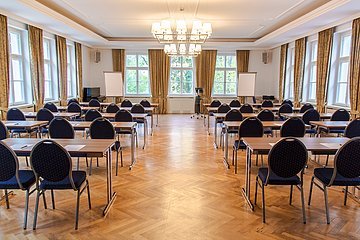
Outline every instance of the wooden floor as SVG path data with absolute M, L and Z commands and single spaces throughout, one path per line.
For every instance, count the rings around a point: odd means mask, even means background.
M 306 205 L 307 225 L 302 224 L 300 196 L 296 189 L 292 206 L 288 205 L 289 187 L 266 187 L 267 223 L 263 224 L 261 218 L 261 204 L 256 207 L 254 213 L 249 210 L 240 192 L 240 188 L 244 183 L 244 152 L 240 153 L 239 173 L 235 175 L 232 169 L 226 170 L 222 162 L 223 150 L 213 148 L 213 134 L 208 136 L 202 120 L 192 119 L 187 115 L 166 115 L 160 117 L 159 125 L 148 139 L 148 144 L 145 150 L 137 149 L 137 165 L 129 172 L 129 148 L 125 149 L 124 155 L 125 167 L 121 168 L 118 177 L 114 176 L 114 190 L 119 194 L 107 218 L 102 218 L 102 208 L 106 196 L 105 161 L 101 159 L 99 168 L 94 163 L 93 175 L 89 177 L 93 210 L 88 210 L 86 193 L 81 197 L 79 230 L 74 230 L 76 194 L 72 191 L 56 192 L 56 210 L 44 209 L 41 201 L 39 212 L 37 231 L 32 230 L 35 195 L 30 196 L 30 205 L 28 230 L 22 230 L 23 217 L 24 193 L 17 190 L 10 200 L 10 209 L 6 209 L 3 200 L 0 207 L 0 239 L 140 239 L 281 239 L 360 239 L 360 216 L 359 203 L 349 198 L 347 206 L 343 206 L 343 195 L 340 188 L 335 188 L 329 191 L 331 225 L 326 224 L 323 195 L 321 191 L 315 188 L 311 208 Z M 314 164 L 310 163 L 305 176 L 305 199 L 308 197 L 309 186 Z M 123 144 L 129 146 L 128 136 L 121 138 Z M 80 168 L 87 169 L 84 160 Z M 255 166 L 252 171 L 254 176 L 257 171 Z M 52 203 L 47 195 L 48 205 Z

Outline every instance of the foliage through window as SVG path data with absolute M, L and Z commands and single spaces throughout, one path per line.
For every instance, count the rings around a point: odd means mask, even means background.
M 149 95 L 150 93 L 149 67 L 148 55 L 144 54 L 127 54 L 126 57 L 126 66 L 125 77 L 126 91 L 126 95 Z
M 213 92 L 214 95 L 236 95 L 237 74 L 236 73 L 237 69 L 236 68 L 236 56 L 234 55 L 218 55 L 216 59 L 216 65 L 214 81 Z
M 193 94 L 194 90 L 194 80 L 193 73 L 194 75 L 193 66 L 193 58 L 188 56 L 172 56 L 171 59 L 171 65 L 169 87 L 169 94 L 176 95 L 189 95 Z

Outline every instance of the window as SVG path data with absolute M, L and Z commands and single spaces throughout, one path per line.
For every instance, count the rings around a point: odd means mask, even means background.
M 16 105 L 30 104 L 32 101 L 32 97 L 30 72 L 29 51 L 27 40 L 27 31 L 11 27 L 9 27 L 9 38 L 10 60 L 10 86 L 9 103 L 11 106 Z
M 305 70 L 304 75 L 303 98 L 305 101 L 310 102 L 315 102 L 316 100 L 316 85 L 317 63 L 317 54 L 318 42 L 316 41 L 312 41 L 308 43 L 308 44 L 306 56 Z
M 192 95 L 193 93 L 194 83 L 193 72 L 193 59 L 192 57 L 184 56 L 172 56 L 171 59 L 170 80 L 169 89 L 169 94 L 174 95 Z
M 236 70 L 237 72 L 236 65 L 236 56 L 234 55 L 218 55 L 216 59 L 216 65 L 214 82 L 213 93 L 215 95 L 236 95 L 236 87 L 237 79 Z
M 148 60 L 148 55 L 144 54 L 127 54 L 126 57 L 126 68 L 125 75 L 126 91 L 126 95 L 149 95 L 150 93 L 149 67 Z
M 333 105 L 344 106 L 349 106 L 349 74 L 350 60 L 351 38 L 351 31 L 345 31 L 347 32 L 336 33 L 334 37 L 334 46 L 332 60 L 332 71 L 330 74 L 329 99 L 329 103 Z
M 44 93 L 45 97 L 45 101 L 57 100 L 59 96 L 58 93 L 58 88 L 57 67 L 56 53 L 55 46 L 55 41 L 54 39 L 45 37 L 43 40 L 44 60 L 44 73 L 45 89 Z
M 295 49 L 294 47 L 290 47 L 288 50 L 287 57 L 286 70 L 286 74 L 284 90 L 284 98 L 287 99 L 291 99 L 295 96 L 293 96 L 294 80 L 294 65 Z
M 76 74 L 75 53 L 75 48 L 73 43 L 68 43 L 67 46 L 67 92 L 68 98 L 72 98 L 76 97 L 77 93 Z

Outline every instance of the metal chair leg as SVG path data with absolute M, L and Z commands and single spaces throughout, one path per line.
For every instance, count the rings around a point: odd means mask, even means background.
M 92 172 L 92 158 L 90 158 L 90 165 L 89 172 L 89 176 L 91 176 Z
M 234 167 L 234 158 L 235 150 L 233 148 L 232 155 L 232 164 Z
M 79 229 L 78 228 L 78 223 L 79 211 L 80 195 L 80 190 L 81 189 L 77 190 L 77 199 L 76 208 L 75 223 L 75 230 Z
M 326 214 L 327 224 L 330 224 L 329 210 L 328 205 L 328 197 L 327 188 L 328 187 L 324 186 L 324 194 L 325 206 Z
M 79 170 L 79 156 L 77 159 L 77 170 Z
M 348 186 L 345 187 L 344 198 L 344 206 L 346 206 L 347 200 Z
M 88 201 L 88 204 L 90 210 L 91 208 L 91 198 L 89 184 L 88 180 L 86 180 L 87 186 Z
M 46 200 L 45 192 L 43 189 L 42 192 L 43 200 L 44 204 L 44 208 L 47 209 L 47 205 Z
M 25 158 L 26 159 L 26 163 L 27 167 L 29 167 L 29 163 L 27 155 Z
M 118 159 L 119 153 L 117 150 L 116 161 L 116 176 L 118 176 Z
M 8 192 L 6 188 L 5 190 L 5 194 L 6 206 L 8 210 L 10 207 L 9 203 Z
M 97 167 L 99 167 L 99 158 L 97 156 Z
M 23 229 L 26 229 L 27 227 L 28 210 L 29 200 L 29 190 L 26 190 L 25 204 L 24 217 L 24 222 Z
M 35 205 L 34 216 L 33 226 L 33 230 L 36 230 L 37 216 L 38 212 L 38 208 L 40 195 L 40 191 L 38 189 L 37 192 L 36 201 Z
M 237 154 L 237 150 L 235 150 L 235 167 L 234 165 L 235 170 L 235 174 L 237 174 L 237 167 L 238 163 Z
M 308 204 L 310 207 L 311 202 L 312 192 L 314 181 L 314 175 L 311 180 L 309 194 Z
M 325 166 L 328 166 L 329 156 L 328 154 L 327 156 Z
M 123 154 L 121 149 L 120 152 L 120 158 L 121 162 L 120 160 L 121 164 L 121 167 L 123 167 Z
M 292 203 L 293 187 L 293 185 L 290 185 L 290 192 L 289 205 L 293 204 Z
M 264 184 L 262 184 L 261 188 L 262 186 L 262 215 L 263 223 L 265 223 L 265 195 Z
M 255 192 L 254 201 L 254 205 L 256 205 L 257 201 L 257 197 L 258 183 L 259 185 L 258 180 L 258 175 L 256 178 Z
M 305 205 L 304 194 L 303 190 L 303 186 L 300 187 L 301 197 L 302 207 L 303 219 L 303 223 L 306 224 L 306 220 Z
M 53 209 L 55 209 L 55 201 L 54 192 L 52 188 L 51 191 L 52 205 Z

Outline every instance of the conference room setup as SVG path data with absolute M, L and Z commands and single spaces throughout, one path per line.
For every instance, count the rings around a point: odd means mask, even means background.
M 0 239 L 246 239 L 360 239 L 360 0 L 140 0 L 136 1 L 122 0 L 1 0 L 0 5 Z

